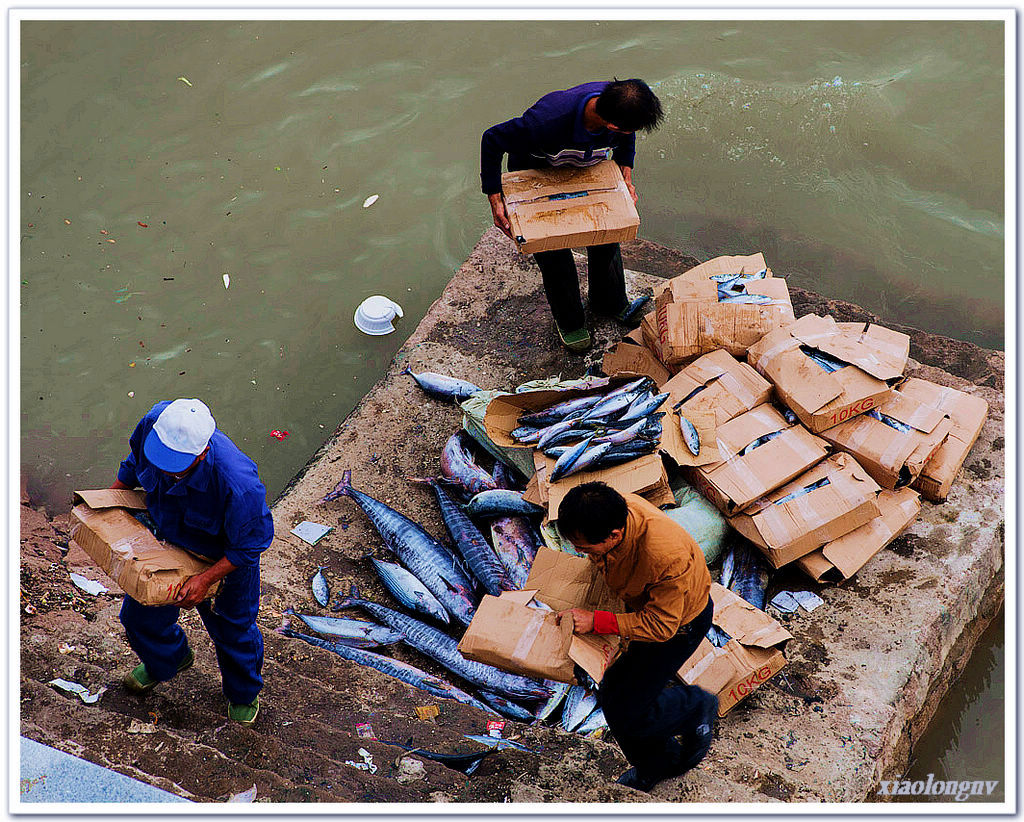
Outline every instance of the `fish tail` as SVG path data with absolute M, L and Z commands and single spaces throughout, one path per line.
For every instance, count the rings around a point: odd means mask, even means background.
M 401 372 L 398 372 L 401 374 L 405 374 L 412 375 L 413 373 L 410 366 L 406 366 Z
M 351 469 L 346 469 L 343 474 L 341 481 L 336 485 L 334 489 L 322 498 L 318 504 L 329 502 L 342 496 L 350 496 L 352 491 L 351 480 Z

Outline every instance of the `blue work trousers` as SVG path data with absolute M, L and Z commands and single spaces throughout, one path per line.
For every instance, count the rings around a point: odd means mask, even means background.
M 200 603 L 196 608 L 214 644 L 222 678 L 223 693 L 234 704 L 252 704 L 262 687 L 263 637 L 256 624 L 259 602 L 260 575 L 258 566 L 238 568 L 224 577 L 217 595 Z M 175 605 L 146 606 L 125 595 L 120 613 L 120 619 L 125 628 L 129 644 L 144 664 L 150 677 L 158 681 L 171 680 L 188 651 L 188 643 L 184 632 L 177 623 L 181 609 Z
M 668 686 L 684 662 L 692 655 L 712 624 L 713 604 L 709 596 L 708 604 L 700 615 L 679 630 L 676 636 L 664 642 L 630 641 L 626 650 L 606 671 L 599 686 L 599 700 L 609 727 L 625 757 L 642 777 L 658 778 L 677 773 L 680 764 L 692 755 L 697 743 L 697 727 L 714 697 L 699 687 L 679 682 L 673 687 Z M 681 745 L 675 736 L 681 736 L 685 745 Z

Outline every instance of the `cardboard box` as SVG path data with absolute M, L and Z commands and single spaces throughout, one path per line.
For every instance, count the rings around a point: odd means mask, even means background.
M 502 185 L 506 206 L 517 248 L 523 254 L 552 250 L 629 241 L 636 238 L 640 221 L 637 210 L 617 164 L 612 160 L 605 160 L 592 166 L 580 168 L 567 167 L 523 170 L 502 174 Z
M 587 482 L 596 481 L 603 482 L 621 493 L 634 493 L 644 497 L 655 506 L 674 505 L 675 501 L 661 457 L 656 452 L 642 456 L 628 462 L 594 471 L 582 471 L 551 483 L 549 479 L 556 461 L 540 452 L 534 451 L 534 460 L 536 469 L 534 477 L 524 493 L 524 499 L 547 509 L 545 521 L 557 519 L 559 505 L 570 489 Z
M 713 623 L 732 637 L 723 648 L 716 648 L 706 637 L 692 656 L 678 671 L 678 677 L 687 684 L 696 685 L 719 696 L 719 716 L 724 716 L 741 700 L 781 670 L 787 662 L 783 652 L 786 642 L 793 636 L 775 620 L 718 583 L 712 582 L 711 594 L 714 605 Z
M 702 356 L 682 369 L 679 373 L 662 386 L 661 390 L 671 393 L 669 400 L 670 407 L 691 394 L 696 389 L 704 385 L 704 389 L 693 395 L 680 407 L 685 411 L 706 410 L 711 412 L 719 425 L 769 401 L 773 390 L 772 385 L 747 363 L 737 359 L 722 348 Z
M 885 489 L 893 490 L 910 485 L 919 475 L 926 464 L 948 437 L 952 424 L 949 418 L 942 411 L 922 404 L 911 397 L 896 391 L 886 403 L 870 414 L 864 414 L 821 432 L 821 437 L 840 449 L 854 455 L 875 480 Z M 900 431 L 871 414 L 876 413 L 889 417 L 910 430 Z
M 172 603 L 182 583 L 190 577 L 208 569 L 212 564 L 179 547 L 159 540 L 128 511 L 146 509 L 143 492 L 110 489 L 75 492 L 76 504 L 73 508 L 71 538 L 93 559 L 124 592 L 143 605 L 163 605 Z M 210 588 L 208 597 L 212 597 L 219 587 L 219 582 Z
M 655 303 L 657 338 L 650 340 L 645 334 L 645 340 L 663 363 L 671 369 L 679 367 L 701 355 L 723 348 L 735 356 L 743 357 L 750 346 L 774 329 L 791 324 L 795 319 L 785 280 L 776 277 L 749 281 L 746 285 L 747 293 L 767 296 L 772 302 L 763 305 L 719 302 L 716 283 L 706 279 L 674 281 L 657 296 Z
M 898 393 L 912 398 L 949 416 L 951 423 L 951 429 L 946 440 L 924 466 L 912 487 L 920 491 L 925 498 L 933 502 L 945 502 L 954 481 L 981 431 L 988 414 L 988 403 L 982 398 L 948 387 L 917 378 L 910 378 L 899 386 Z
M 921 508 L 919 495 L 909 487 L 896 491 L 881 491 L 876 500 L 880 512 L 879 516 L 857 529 L 796 560 L 796 564 L 806 573 L 818 582 L 842 582 L 850 578 L 915 520 Z
M 881 489 L 853 457 L 847 454 L 833 454 L 794 480 L 759 500 L 740 514 L 727 520 L 730 525 L 754 543 L 776 569 L 868 523 L 881 514 L 875 500 Z M 822 482 L 827 483 L 794 497 L 801 490 Z
M 504 593 L 499 597 L 485 595 L 457 648 L 465 657 L 515 673 L 576 684 L 574 665 L 578 664 L 598 683 L 618 652 L 620 639 L 617 635 L 574 635 L 569 624 L 555 625 L 555 613 L 574 607 L 622 613 L 623 604 L 608 587 L 597 567 L 586 558 L 576 557 L 540 546 L 525 587 L 522 591 Z M 544 612 L 525 605 L 534 598 L 552 608 L 553 612 Z
M 773 406 L 764 404 L 719 426 L 717 432 L 719 462 L 684 470 L 687 479 L 726 515 L 731 516 L 745 509 L 756 501 L 803 473 L 830 453 L 831 446 L 799 425 L 790 426 Z M 753 445 L 760 437 L 776 435 L 758 446 Z M 739 454 L 752 445 L 744 456 Z
M 772 382 L 779 397 L 812 432 L 819 433 L 883 403 L 890 398 L 892 387 L 900 381 L 909 355 L 909 336 L 875 325 L 860 323 L 838 323 L 830 316 L 805 315 L 789 326 L 771 331 L 747 351 L 747 361 Z M 851 364 L 833 372 L 826 371 L 801 350 L 801 346 L 816 349 Z
M 650 376 L 659 388 L 668 381 L 671 375 L 669 371 L 645 345 L 635 343 L 628 336 L 603 355 L 602 369 L 608 376 Z

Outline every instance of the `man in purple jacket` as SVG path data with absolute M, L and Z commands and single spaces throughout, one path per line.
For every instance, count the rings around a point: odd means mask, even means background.
M 611 157 L 618 164 L 635 203 L 638 198 L 632 182 L 636 130 L 653 131 L 664 119 L 660 101 L 642 79 L 590 82 L 545 95 L 522 115 L 486 129 L 481 139 L 481 188 L 488 197 L 495 225 L 511 238 L 511 228 L 501 188 L 501 160 L 508 153 L 508 171 L 566 165 L 589 166 Z M 587 329 L 575 263 L 570 249 L 539 252 L 533 256 L 541 270 L 545 291 L 562 342 L 573 352 L 582 353 L 591 346 L 591 336 Z M 636 326 L 647 297 L 630 302 L 626 296 L 622 260 L 618 243 L 587 247 L 590 303 L 595 313 L 610 316 L 627 325 Z

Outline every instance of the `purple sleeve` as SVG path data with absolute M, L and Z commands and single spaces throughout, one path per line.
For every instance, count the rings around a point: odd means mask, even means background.
M 487 195 L 501 192 L 501 165 L 503 157 L 506 153 L 527 151 L 532 142 L 531 131 L 524 117 L 517 117 L 491 127 L 484 132 L 481 141 L 481 181 L 483 193 Z
M 635 154 L 635 133 L 624 137 L 620 144 L 613 149 L 613 158 L 618 165 L 632 168 L 634 164 Z

